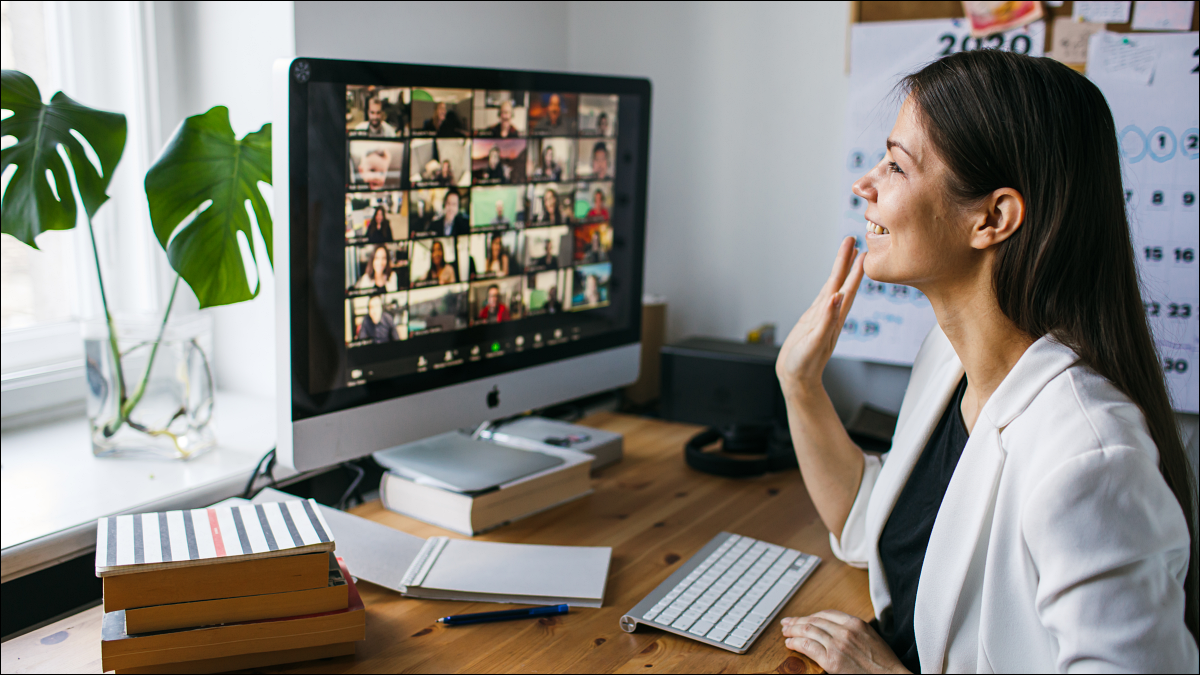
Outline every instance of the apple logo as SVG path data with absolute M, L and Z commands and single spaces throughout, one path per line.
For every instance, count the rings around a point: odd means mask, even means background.
M 494 386 L 491 391 L 489 391 L 486 398 L 486 402 L 489 409 L 496 408 L 500 403 L 498 386 Z

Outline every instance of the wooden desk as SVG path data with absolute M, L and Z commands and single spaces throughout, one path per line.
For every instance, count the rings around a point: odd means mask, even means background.
M 358 646 L 357 655 L 278 668 L 278 672 L 724 672 L 816 672 L 816 665 L 786 648 L 777 630 L 768 629 L 745 655 L 741 656 L 644 626 L 631 635 L 618 627 L 618 618 L 721 530 L 742 534 L 819 555 L 824 562 L 785 608 L 781 616 L 804 615 L 832 607 L 867 619 L 872 616 L 866 572 L 846 566 L 832 556 L 827 534 L 796 471 L 747 480 L 720 479 L 690 470 L 682 459 L 682 446 L 697 427 L 623 415 L 599 414 L 585 420 L 585 424 L 625 434 L 625 459 L 593 475 L 593 495 L 480 536 L 488 541 L 611 546 L 614 555 L 603 609 L 575 609 L 567 616 L 445 629 L 434 621 L 449 614 L 496 610 L 504 606 L 409 599 L 363 581 L 359 586 L 368 610 L 368 639 Z M 99 672 L 99 606 L 3 644 L 2 672 Z M 376 501 L 352 510 L 356 514 L 420 536 L 461 536 L 387 511 Z

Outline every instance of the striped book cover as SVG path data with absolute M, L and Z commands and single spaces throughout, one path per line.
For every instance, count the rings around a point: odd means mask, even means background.
M 334 537 L 315 500 L 309 499 L 273 503 L 218 506 L 202 509 L 124 515 L 99 518 L 97 531 L 96 574 L 101 577 L 144 572 L 156 570 L 335 550 Z

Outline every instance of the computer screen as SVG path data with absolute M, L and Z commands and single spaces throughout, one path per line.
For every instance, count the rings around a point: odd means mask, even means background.
M 304 59 L 293 62 L 289 96 L 290 269 L 292 417 L 295 421 L 639 341 L 650 86 L 645 80 L 557 74 Z

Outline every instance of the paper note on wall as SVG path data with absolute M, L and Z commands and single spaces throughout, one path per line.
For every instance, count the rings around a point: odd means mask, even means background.
M 1190 28 L 1194 9 L 1192 0 L 1176 1 L 1155 1 L 1139 0 L 1134 9 L 1132 24 L 1133 30 L 1184 31 Z
M 1086 74 L 1103 92 L 1112 111 L 1120 145 L 1127 207 L 1136 257 L 1139 264 L 1143 298 L 1175 409 L 1195 413 L 1200 407 L 1200 357 L 1200 271 L 1196 256 L 1200 248 L 1200 214 L 1196 201 L 1200 186 L 1200 118 L 1200 87 L 1198 83 L 1200 40 L 1197 33 L 1162 35 L 1100 33 L 1092 37 Z M 1107 56 L 1104 49 L 1126 38 L 1135 42 L 1137 47 L 1155 54 L 1151 79 L 1129 78 L 1124 61 Z
M 1100 23 L 1110 23 L 1121 24 L 1129 21 L 1131 3 L 1129 0 L 1119 1 L 1103 0 L 1105 1 L 1077 1 L 1073 3 L 1072 18 L 1081 21 Z
M 1040 21 L 1006 33 L 979 38 L 971 37 L 965 19 L 940 20 L 861 23 L 852 26 L 851 65 L 845 133 L 842 200 L 841 235 L 856 237 L 860 250 L 865 250 L 865 202 L 853 194 L 850 186 L 884 157 L 886 139 L 893 125 L 900 102 L 893 94 L 895 85 L 903 76 L 938 58 L 965 50 L 995 48 L 1042 57 L 1045 25 Z M 926 297 L 915 288 L 863 280 L 834 353 L 839 357 L 910 366 L 926 334 L 936 321 Z

